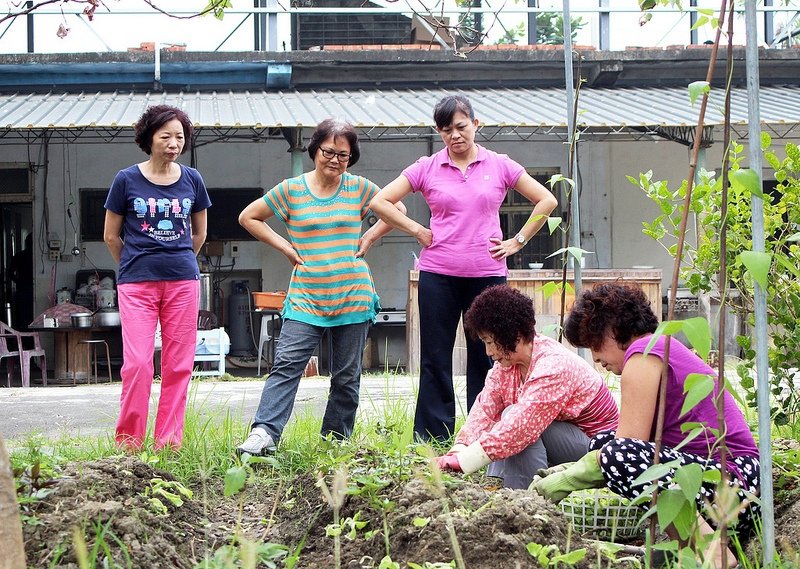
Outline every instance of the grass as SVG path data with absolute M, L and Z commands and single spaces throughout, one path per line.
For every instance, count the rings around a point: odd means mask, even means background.
M 393 396 L 393 383 L 399 379 L 390 373 L 379 374 L 385 379 L 384 395 L 380 397 L 366 396 L 362 399 L 354 433 L 348 441 L 333 441 L 320 438 L 321 419 L 308 410 L 299 412 L 289 423 L 281 441 L 279 460 L 270 468 L 260 468 L 251 483 L 277 488 L 276 497 L 299 475 L 318 472 L 331 474 L 345 466 L 352 480 L 377 479 L 387 473 L 403 479 L 402 472 L 412 473 L 411 462 L 420 458 L 420 450 L 413 451 L 413 408 L 416 395 L 400 398 Z M 179 451 L 143 451 L 140 458 L 172 474 L 182 483 L 195 489 L 195 494 L 206 503 L 221 495 L 222 481 L 229 469 L 241 464 L 232 451 L 249 430 L 249 417 L 229 410 L 222 412 L 215 408 L 192 387 L 187 408 L 183 446 Z M 119 454 L 111 436 L 87 437 L 68 437 L 49 441 L 38 434 L 21 441 L 15 441 L 11 449 L 13 466 L 29 465 L 38 462 L 53 468 L 70 462 L 95 460 Z M 81 561 L 81 568 L 101 566 L 94 562 L 109 544 L 119 539 L 95 521 L 88 520 L 82 536 L 83 542 L 92 544 Z M 795 485 L 800 476 L 800 451 L 778 452 L 780 466 Z M 775 437 L 791 436 L 797 430 L 795 426 L 774 428 Z M 786 569 L 797 566 L 793 561 L 775 564 L 772 569 Z M 757 569 L 761 566 L 756 560 L 747 564 L 748 569 Z M 434 449 L 428 452 L 435 454 L 442 449 Z M 458 426 L 463 422 L 463 409 Z

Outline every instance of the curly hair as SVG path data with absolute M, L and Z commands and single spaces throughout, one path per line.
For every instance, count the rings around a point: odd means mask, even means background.
M 328 118 L 319 123 L 312 134 L 308 147 L 308 153 L 313 162 L 321 144 L 329 138 L 343 138 L 349 143 L 350 149 L 350 157 L 348 162 L 348 166 L 352 166 L 356 164 L 360 157 L 360 151 L 358 135 L 354 127 L 348 122 L 337 120 L 332 118 Z
M 564 335 L 573 346 L 594 349 L 599 349 L 609 331 L 619 346 L 628 346 L 633 339 L 655 331 L 658 325 L 658 319 L 651 307 L 649 300 L 639 286 L 610 283 L 596 285 L 592 289 L 584 291 L 576 301 L 564 324 Z
M 536 323 L 534 305 L 531 298 L 519 291 L 503 284 L 491 286 L 479 294 L 474 300 L 464 316 L 464 329 L 473 339 L 478 339 L 481 334 L 490 335 L 498 347 L 506 353 L 510 353 L 515 350 L 519 340 L 532 341 L 535 335 L 535 327 Z
M 187 151 L 193 132 L 193 126 L 187 114 L 182 110 L 172 106 L 166 105 L 155 105 L 147 108 L 135 124 L 135 142 L 146 154 L 150 155 L 152 150 L 152 142 L 155 132 L 168 122 L 174 119 L 178 119 L 183 128 L 184 138 L 186 142 L 182 149 L 181 154 Z

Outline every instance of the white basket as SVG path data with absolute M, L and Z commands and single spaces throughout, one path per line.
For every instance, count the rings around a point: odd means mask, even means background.
M 629 539 L 641 536 L 644 528 L 638 525 L 643 513 L 639 507 L 632 506 L 628 500 L 606 489 L 593 489 L 573 492 L 559 503 L 560 510 L 566 515 L 574 530 L 582 535 L 605 540 Z

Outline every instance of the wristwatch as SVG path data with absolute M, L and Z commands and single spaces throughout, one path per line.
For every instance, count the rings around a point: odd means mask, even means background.
M 515 237 L 516 241 L 525 246 L 526 240 L 525 236 L 521 233 L 518 233 Z

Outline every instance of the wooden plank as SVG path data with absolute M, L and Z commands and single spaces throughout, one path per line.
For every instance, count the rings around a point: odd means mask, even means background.
M 548 282 L 561 282 L 562 274 L 560 270 L 543 269 L 539 270 L 509 270 L 508 284 L 533 298 L 537 319 L 537 331 L 560 321 L 561 298 L 559 292 L 546 297 L 543 288 Z M 650 301 L 653 310 L 660 320 L 662 309 L 662 298 L 661 289 L 662 271 L 658 269 L 582 269 L 582 283 L 584 288 L 589 289 L 600 283 L 620 282 L 625 283 L 637 283 Z M 420 346 L 418 304 L 418 292 L 419 272 L 412 269 L 409 273 L 409 292 L 406 310 L 406 327 L 407 369 L 410 374 L 419 374 Z M 453 356 L 453 374 L 463 376 L 466 372 L 466 346 L 461 322 L 460 321 Z M 566 294 L 565 310 L 568 314 L 575 300 L 574 294 Z M 574 274 L 571 270 L 567 272 L 567 281 L 573 286 Z

